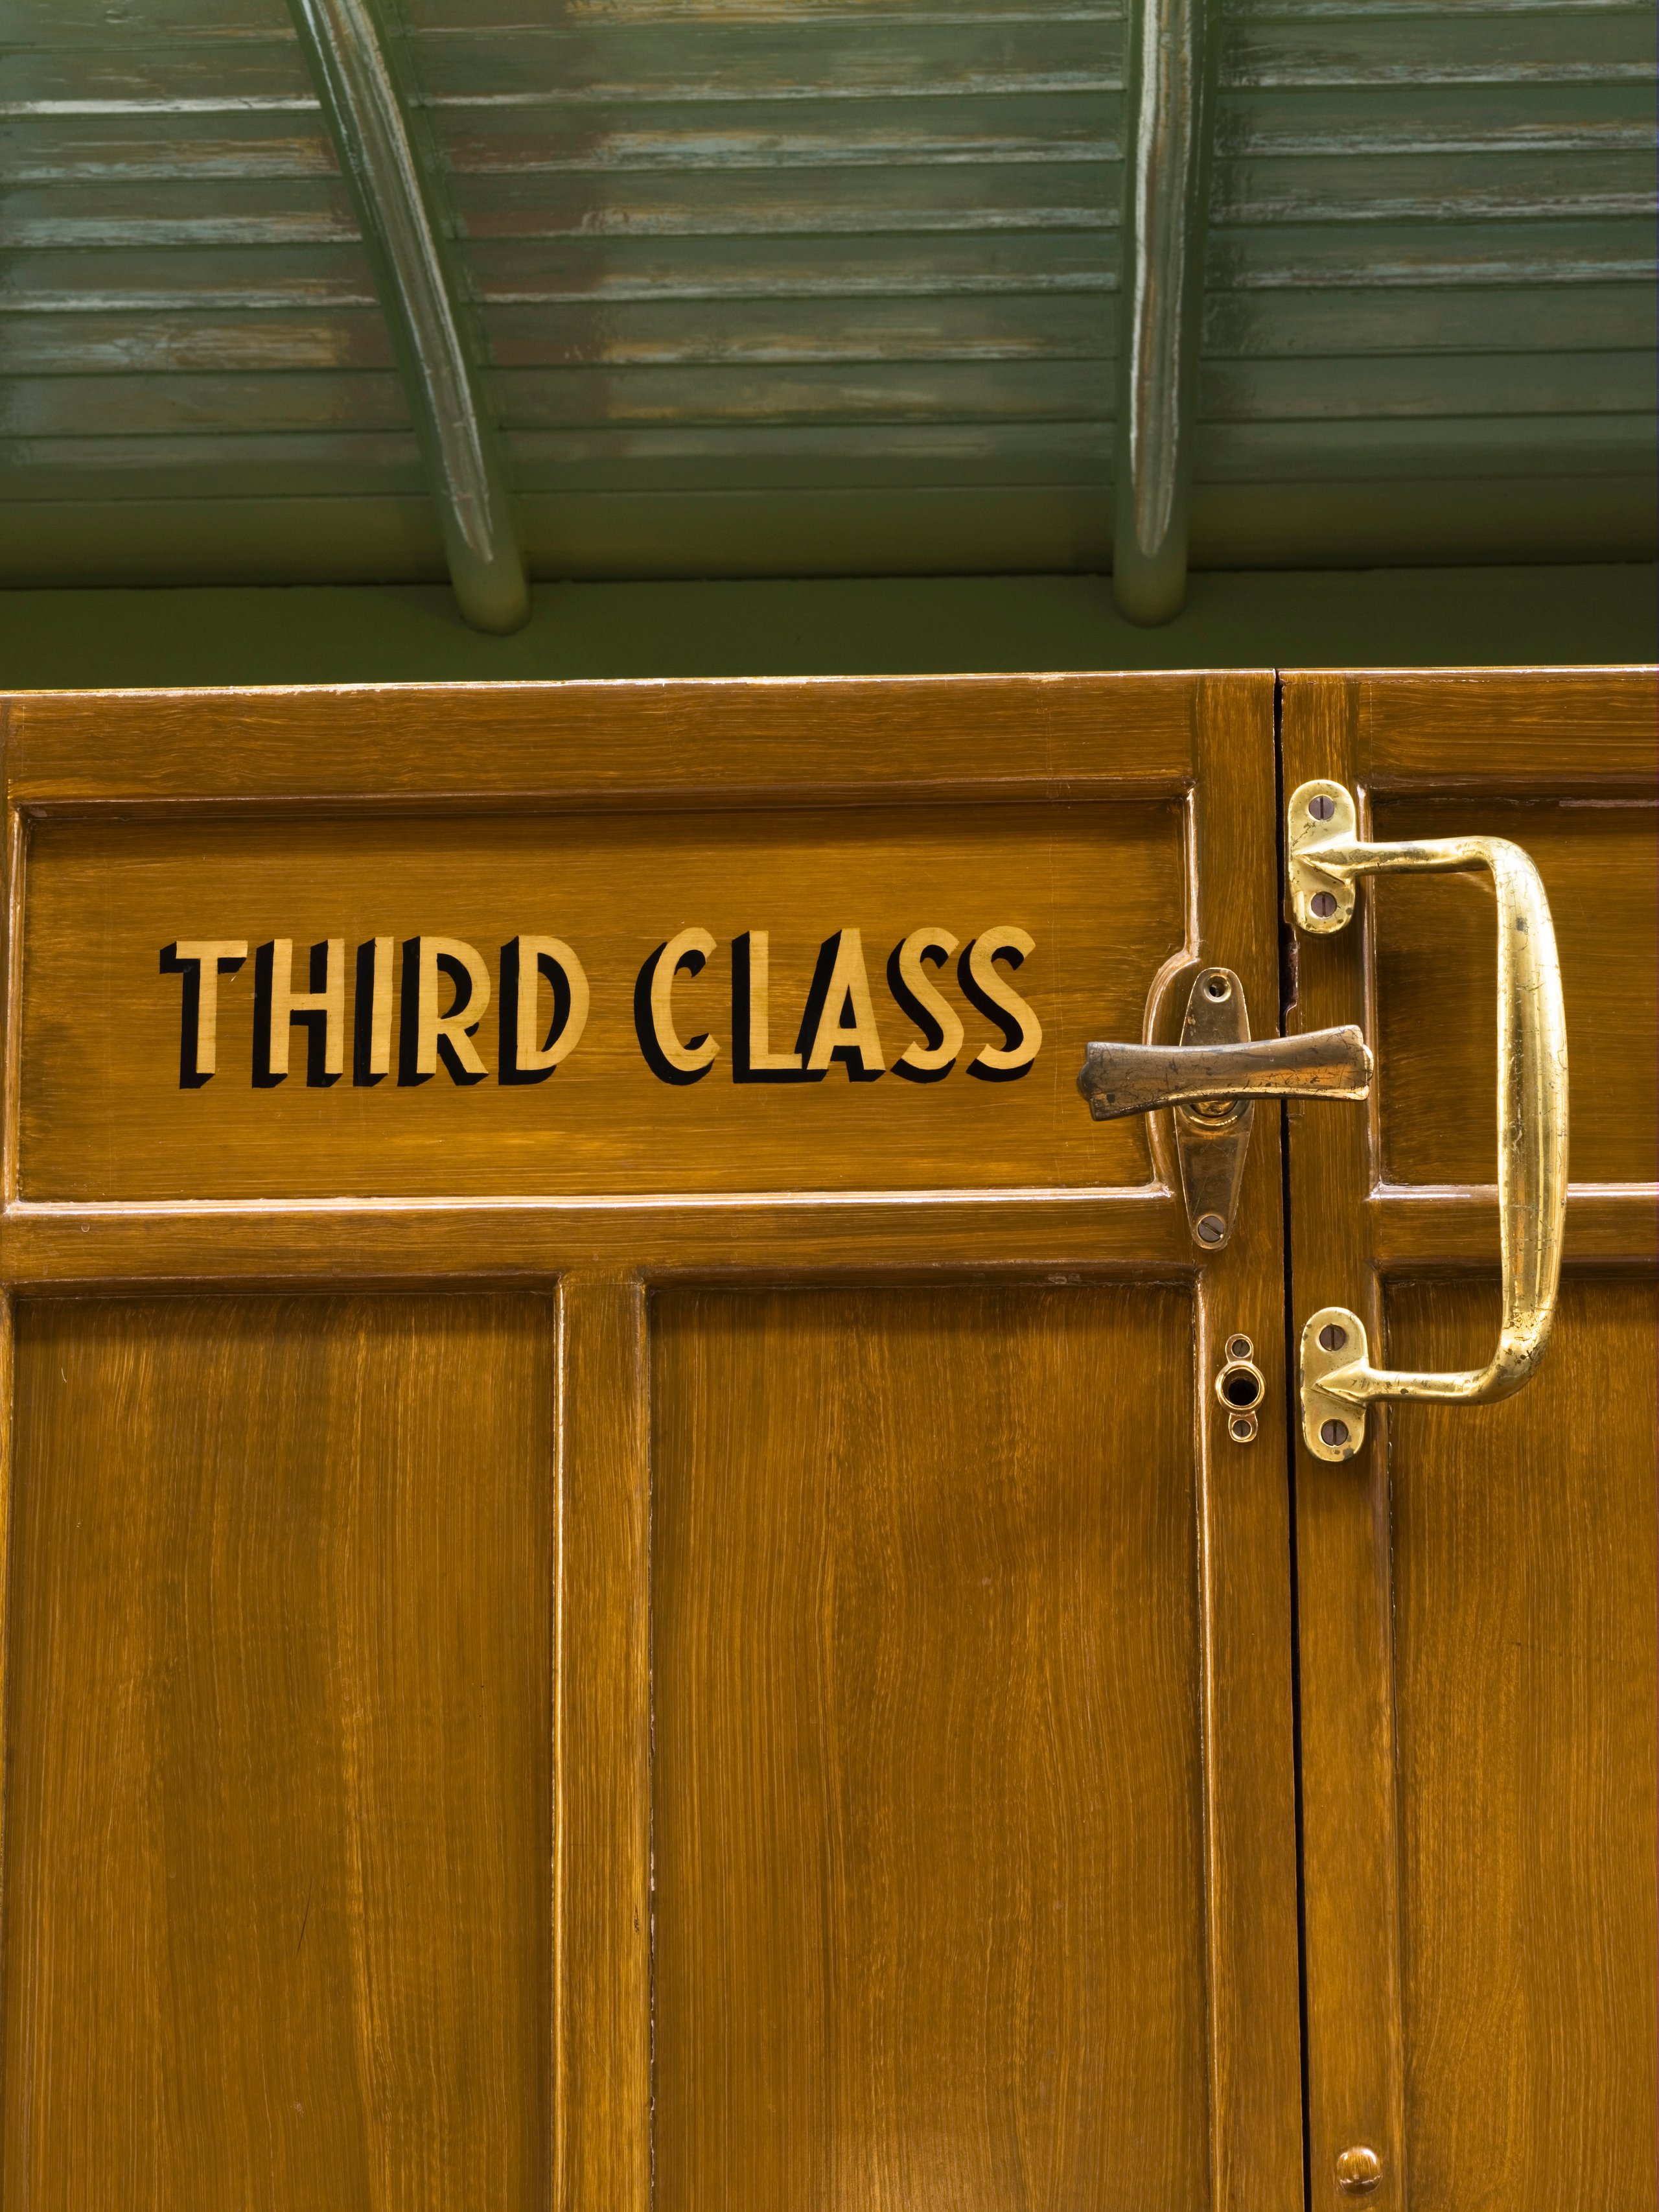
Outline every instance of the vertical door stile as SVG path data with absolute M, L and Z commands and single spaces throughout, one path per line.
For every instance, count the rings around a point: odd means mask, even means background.
M 555 1661 L 553 2033 L 554 2203 L 567 2212 L 646 2212 L 650 2200 L 650 1876 L 649 1486 L 645 1285 L 636 1273 L 567 1273 L 561 1285 L 557 1550 Z
M 22 943 L 21 922 L 27 847 L 27 820 L 12 793 L 13 717 L 8 708 L 0 721 L 0 777 L 3 781 L 3 795 L 0 801 L 0 868 L 3 868 L 3 890 L 0 893 L 0 930 L 3 930 L 3 945 L 0 948 L 0 1067 L 3 1068 L 5 1095 L 0 1127 L 0 1203 L 9 1206 L 19 1192 L 20 1012 L 21 993 Z
M 1299 2208 L 1303 2196 L 1298 2119 L 1301 2095 L 1297 1972 L 1288 1505 L 1285 1479 L 1287 1409 L 1283 1395 L 1283 1216 L 1278 1115 L 1257 1110 L 1237 1226 L 1230 1244 L 1200 1269 L 1195 1302 L 1195 1442 L 1199 1496 L 1212 2189 L 1216 2208 Z M 1197 893 L 1198 957 L 1236 969 L 1257 1036 L 1274 1033 L 1278 1002 L 1275 801 L 1271 675 L 1205 679 L 1196 699 L 1196 777 L 1189 857 Z M 1249 1335 L 1269 1384 L 1254 1443 L 1234 1443 L 1213 1385 L 1236 1334 Z
M 9 1917 L 12 1858 L 11 1753 L 11 1637 L 13 1622 L 11 1558 L 15 1445 L 15 1299 L 9 1285 L 0 1281 L 0 1993 L 9 1987 L 9 1964 L 5 1937 Z M 10 2006 L 0 2000 L 0 2081 L 4 2079 L 5 2042 L 10 2031 Z
M 1364 2201 L 1377 2212 L 1402 2212 L 1408 2201 L 1405 2163 L 1403 2036 L 1387 1409 L 1377 1406 L 1368 1449 L 1356 1462 L 1322 1463 L 1304 1448 L 1297 1407 L 1289 1408 L 1296 1462 L 1307 1997 L 1310 2022 L 1309 2123 L 1314 2209 L 1345 2202 L 1334 2180 L 1338 2158 L 1349 2145 L 1369 2145 L 1381 2158 L 1382 2176 Z M 1364 1239 L 1363 1197 L 1373 1188 L 1376 1087 L 1364 1114 L 1289 1102 L 1291 1266 L 1296 1316 L 1356 1301 L 1374 1343 L 1382 1343 L 1381 1288 Z M 1346 678 L 1310 676 L 1287 684 L 1283 714 L 1284 791 L 1321 775 L 1355 787 L 1358 780 L 1354 687 Z M 1349 1022 L 1376 1035 L 1364 991 L 1371 905 L 1364 896 L 1359 926 L 1333 938 L 1299 937 L 1295 998 L 1286 1022 L 1293 1034 Z

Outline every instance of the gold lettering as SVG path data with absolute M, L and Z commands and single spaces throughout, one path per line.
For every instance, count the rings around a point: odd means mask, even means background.
M 488 1073 L 471 1038 L 491 999 L 491 985 L 486 965 L 476 948 L 462 940 L 445 936 L 422 936 L 414 941 L 416 959 L 415 1035 L 412 1051 L 403 1048 L 417 1081 L 437 1073 L 441 1046 L 457 1081 L 476 1080 Z M 439 1012 L 440 994 L 453 979 L 443 976 L 441 963 L 459 970 L 469 986 L 447 1016 Z
M 884 1055 L 875 1019 L 859 928 L 844 928 L 837 933 L 832 966 L 823 994 L 822 1008 L 805 1062 L 808 1072 L 827 1070 L 836 1054 L 844 1054 L 849 1073 L 869 1078 L 884 1072 Z M 844 1019 L 850 1011 L 850 1025 Z
M 709 1066 L 719 1051 L 718 1042 L 706 1032 L 689 1045 L 681 1042 L 674 1020 L 672 998 L 676 975 L 683 962 L 696 974 L 716 950 L 716 940 L 707 930 L 694 927 L 681 930 L 665 945 L 652 973 L 649 993 L 650 1019 L 657 1048 L 672 1070 L 690 1075 Z
M 913 1041 L 900 1055 L 896 1068 L 914 1079 L 936 1079 L 951 1067 L 963 1042 L 963 1026 L 953 1006 L 940 994 L 928 973 L 929 965 L 941 965 L 957 948 L 958 940 L 951 933 L 937 927 L 922 927 L 910 933 L 895 951 L 889 969 L 895 994 L 908 1014 L 938 1032 L 938 1042 L 932 1046 Z
M 265 1064 L 272 1078 L 289 1074 L 292 1024 L 295 1019 L 321 1016 L 324 1029 L 323 1052 L 310 1055 L 320 1062 L 320 1073 L 332 1079 L 343 1072 L 345 993 L 344 939 L 326 939 L 325 983 L 322 989 L 301 993 L 292 989 L 293 939 L 272 939 Z
M 1017 968 L 1035 948 L 1035 940 L 1018 927 L 1003 926 L 981 932 L 969 946 L 958 970 L 963 987 L 977 1007 L 1004 1030 L 1004 1045 L 983 1047 L 970 1064 L 969 1072 L 988 1080 L 1010 1080 L 1024 1073 L 1034 1062 L 1042 1042 L 1042 1024 L 1028 1002 L 1014 991 L 994 963 L 1002 957 Z
M 747 933 L 748 969 L 746 1073 L 762 1077 L 800 1072 L 803 1063 L 799 1052 L 773 1052 L 769 1041 L 769 932 L 752 931 Z
M 516 1014 L 516 1066 L 520 1073 L 553 1069 L 574 1050 L 580 1039 L 588 1017 L 590 1000 L 588 982 L 580 961 L 568 944 L 555 937 L 522 935 L 516 940 L 519 952 Z M 540 1042 L 539 989 L 544 959 L 562 972 L 568 992 L 568 1011 L 560 1032 L 544 1045 Z
M 246 958 L 246 940 L 176 940 L 161 951 L 161 972 L 178 972 L 184 976 L 181 1021 L 180 1087 L 198 1087 L 216 1073 L 219 978 L 222 973 L 235 973 Z

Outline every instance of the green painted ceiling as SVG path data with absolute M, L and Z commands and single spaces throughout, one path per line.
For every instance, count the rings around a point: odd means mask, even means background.
M 412 0 L 383 24 L 473 304 L 486 400 L 501 429 L 521 538 L 535 574 L 597 578 L 1099 569 L 1109 566 L 1123 129 L 1121 10 L 1098 0 Z M 1195 564 L 1222 568 L 1648 558 L 1654 544 L 1653 11 L 1644 6 L 1420 0 L 1228 0 L 1221 21 L 1192 533 Z M 444 557 L 358 227 L 283 0 L 1 0 L 0 581 L 12 583 L 434 579 Z

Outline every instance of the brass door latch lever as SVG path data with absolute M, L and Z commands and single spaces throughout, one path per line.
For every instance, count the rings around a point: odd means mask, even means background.
M 1091 1042 L 1077 1083 L 1094 1119 L 1103 1121 L 1173 1108 L 1177 1158 L 1189 1222 L 1195 1242 L 1213 1252 L 1231 1237 L 1253 1121 L 1254 1100 L 1262 1097 L 1362 1100 L 1368 1096 L 1373 1060 L 1359 1029 L 1350 1025 L 1289 1037 L 1251 1041 L 1243 988 L 1233 970 L 1214 966 L 1200 969 L 1193 984 L 1179 1046 Z

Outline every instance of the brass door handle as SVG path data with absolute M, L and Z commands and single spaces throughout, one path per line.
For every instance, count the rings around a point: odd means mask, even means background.
M 1211 966 L 1199 970 L 1192 988 L 1179 1046 L 1090 1042 L 1077 1083 L 1094 1119 L 1101 1121 L 1172 1107 L 1182 1182 L 1193 1236 L 1206 1249 L 1219 1250 L 1231 1236 L 1253 1121 L 1253 1100 L 1262 1096 L 1362 1099 L 1368 1094 L 1372 1060 L 1360 1031 L 1353 1026 L 1251 1042 L 1243 986 L 1231 969 Z
M 1499 1401 L 1523 1387 L 1540 1358 L 1553 1323 L 1563 1243 L 1568 1167 L 1567 1050 L 1560 969 L 1547 902 L 1536 867 L 1525 851 L 1505 839 L 1473 836 L 1382 844 L 1359 842 L 1354 799 L 1341 784 L 1321 780 L 1304 783 L 1291 796 L 1288 813 L 1288 872 L 1297 926 L 1313 934 L 1331 934 L 1346 926 L 1355 908 L 1354 878 L 1364 873 L 1486 868 L 1493 880 L 1498 904 L 1498 1182 L 1503 1279 L 1502 1320 L 1498 1346 L 1485 1369 L 1460 1373 L 1390 1371 L 1371 1366 L 1364 1323 L 1350 1310 L 1331 1307 L 1311 1315 L 1301 1333 L 1300 1368 L 1304 1435 L 1310 1451 L 1326 1462 L 1348 1460 L 1364 1445 L 1367 1403 L 1382 1399 L 1421 1399 L 1470 1404 Z

